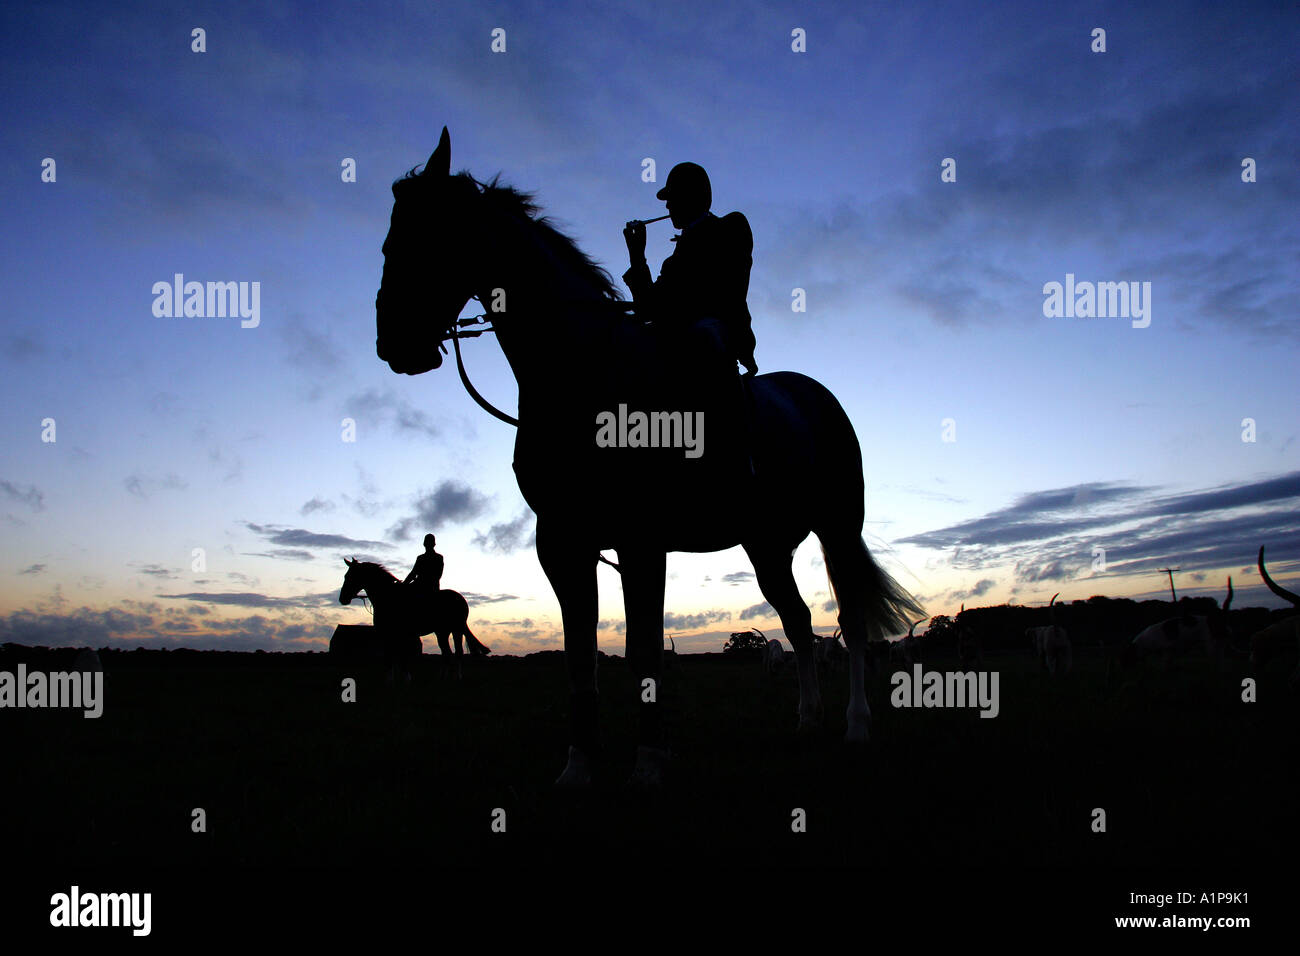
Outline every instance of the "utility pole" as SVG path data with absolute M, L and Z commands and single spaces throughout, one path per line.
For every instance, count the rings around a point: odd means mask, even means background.
M 1162 572 L 1168 574 L 1171 591 L 1174 603 L 1177 604 L 1177 598 L 1172 577 L 1172 573 L 1181 571 L 1175 567 L 1174 569 L 1166 568 L 1164 569 L 1158 569 Z

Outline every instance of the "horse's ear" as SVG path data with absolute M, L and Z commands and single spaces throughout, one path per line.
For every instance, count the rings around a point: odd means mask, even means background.
M 425 174 L 437 177 L 445 177 L 449 175 L 450 165 L 450 140 L 448 130 L 444 125 L 438 144 L 426 165 Z
M 349 558 L 345 557 L 344 560 L 346 565 L 350 567 L 355 564 L 355 558 Z

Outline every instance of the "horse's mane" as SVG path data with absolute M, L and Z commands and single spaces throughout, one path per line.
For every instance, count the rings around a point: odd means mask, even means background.
M 556 257 L 589 282 L 604 296 L 616 300 L 623 298 L 610 273 L 594 259 L 580 249 L 573 239 L 557 228 L 549 217 L 540 215 L 541 208 L 532 194 L 501 183 L 499 172 L 489 183 L 480 182 L 467 171 L 461 171 L 453 177 L 478 188 L 484 200 L 502 214 L 522 216 L 532 224 L 543 243 Z M 424 183 L 424 171 L 418 172 L 414 168 L 394 184 L 395 191 L 402 183 L 411 182 Z
M 370 567 L 380 570 L 394 580 L 400 580 L 397 576 L 383 565 L 378 562 L 368 561 L 360 562 L 361 565 Z

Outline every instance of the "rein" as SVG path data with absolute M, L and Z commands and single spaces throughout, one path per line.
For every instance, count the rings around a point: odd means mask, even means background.
M 488 321 L 486 313 L 457 320 L 443 340 L 450 338 L 453 344 L 459 376 L 468 394 L 482 408 L 494 417 L 514 427 L 520 426 L 518 419 L 500 410 L 485 399 L 471 383 L 464 364 L 459 343 L 460 339 L 478 337 L 484 333 L 497 331 L 490 325 L 486 325 Z M 632 303 L 614 301 L 604 307 L 616 312 L 625 313 L 632 308 Z M 589 306 L 593 303 L 589 300 L 581 300 L 573 304 Z M 486 328 L 478 329 L 467 329 L 466 327 L 485 323 Z M 478 296 L 472 296 L 473 300 L 482 303 Z M 439 345 L 445 353 L 445 343 Z
M 517 428 L 519 424 L 518 419 L 507 414 L 490 403 L 478 392 L 469 379 L 463 360 L 459 343 L 461 338 L 477 337 L 485 332 L 496 332 L 491 326 L 483 329 L 464 331 L 462 326 L 486 322 L 486 314 L 457 321 L 449 335 L 453 344 L 459 376 L 466 390 L 479 406 L 496 418 Z

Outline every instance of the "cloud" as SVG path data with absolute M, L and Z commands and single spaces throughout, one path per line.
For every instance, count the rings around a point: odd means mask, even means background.
M 526 509 L 510 522 L 493 524 L 486 534 L 476 532 L 472 544 L 487 553 L 495 553 L 510 554 L 522 548 L 532 548 L 536 541 L 535 531 L 526 534 L 533 519 L 532 513 Z
M 28 331 L 19 331 L 5 336 L 4 354 L 11 360 L 15 362 L 24 362 L 28 360 L 42 357 L 48 353 L 47 347 L 38 334 Z
M 6 499 L 17 502 L 26 506 L 36 513 L 44 509 L 44 493 L 32 485 L 20 486 L 6 480 L 0 480 L 0 491 Z
M 319 511 L 327 513 L 332 512 L 335 508 L 334 503 L 328 500 L 317 496 L 304 503 L 300 510 L 301 515 L 306 516 Z
M 33 564 L 23 570 L 18 572 L 19 575 L 33 575 L 43 573 L 46 569 L 47 565 L 43 564 Z
M 747 571 L 730 572 L 722 576 L 721 581 L 729 585 L 735 585 L 748 583 L 754 580 L 755 576 L 753 572 Z
M 125 478 L 123 484 L 128 492 L 143 499 L 147 499 L 159 490 L 184 490 L 189 486 L 186 481 L 173 473 L 169 473 L 161 478 L 155 478 L 134 473 Z
M 441 435 L 441 430 L 428 414 L 416 408 L 391 389 L 371 388 L 347 398 L 344 404 L 346 414 L 356 419 L 359 426 L 363 424 L 389 424 L 398 434 L 414 433 L 436 438 Z
M 337 592 L 329 592 L 293 597 L 278 597 L 255 592 L 189 592 L 187 593 L 158 593 L 157 597 L 162 598 L 195 601 L 212 604 L 246 607 L 269 608 L 309 608 L 330 607 L 337 603 L 338 597 Z
M 149 564 L 139 567 L 139 573 L 153 577 L 163 579 L 172 579 L 179 576 L 175 573 L 159 565 L 153 564 Z
M 417 498 L 415 504 L 416 512 L 413 516 L 400 520 L 386 532 L 389 536 L 401 541 L 409 540 L 413 528 L 431 529 L 435 532 L 446 524 L 462 523 L 474 519 L 487 511 L 491 499 L 464 483 L 453 480 L 445 480 L 434 491 Z
M 507 601 L 518 600 L 518 596 L 513 594 L 482 594 L 470 591 L 462 591 L 461 593 L 471 607 L 478 605 L 497 603 Z
M 267 552 L 245 552 L 245 556 L 260 556 L 279 560 L 308 561 L 314 559 L 315 555 L 309 551 L 301 549 L 274 549 Z
M 1260 544 L 1278 542 L 1279 560 L 1290 561 L 1300 557 L 1300 516 L 1295 505 L 1300 497 L 1300 471 L 1186 493 L 1162 494 L 1149 487 L 1118 483 L 1092 483 L 1022 495 L 1011 505 L 977 518 L 899 540 L 935 550 L 952 549 L 951 567 L 968 571 L 1012 567 L 1017 583 L 1060 582 L 1097 576 L 1094 565 L 1104 553 L 1106 575 L 1148 573 L 1173 562 L 1188 572 L 1250 567 Z
M 12 642 L 32 646 L 83 646 L 129 648 L 137 646 L 241 651 L 266 650 L 325 650 L 334 625 L 306 614 L 300 619 L 285 618 L 274 620 L 259 614 L 241 618 L 219 620 L 212 617 L 207 607 L 160 607 L 154 603 L 122 602 L 121 606 L 104 609 L 81 608 L 70 612 L 39 612 L 24 610 L 0 617 L 0 642 Z
M 307 548 L 305 547 L 356 549 L 391 549 L 391 546 L 383 542 L 355 539 L 344 535 L 314 532 L 303 529 L 272 525 L 263 525 L 244 521 L 246 527 L 272 544 L 286 547 Z
M 759 619 L 774 616 L 776 612 L 768 602 L 764 601 L 742 610 L 738 616 L 740 621 Z
M 971 599 L 981 597 L 990 591 L 997 583 L 988 577 L 977 582 L 977 584 L 968 590 L 955 592 L 952 595 L 952 599 L 962 601 Z
M 698 629 L 712 623 L 729 620 L 731 616 L 730 612 L 722 610 L 710 610 L 692 614 L 680 614 L 672 612 L 666 612 L 664 616 L 664 628 L 673 631 Z
M 286 346 L 288 363 L 309 373 L 322 374 L 335 372 L 342 365 L 342 353 L 328 333 L 308 324 L 300 314 L 294 314 L 280 327 L 280 335 Z

